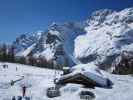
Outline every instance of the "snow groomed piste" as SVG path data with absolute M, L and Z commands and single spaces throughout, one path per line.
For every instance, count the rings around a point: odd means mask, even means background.
M 8 66 L 8 68 L 4 69 L 1 65 L 0 68 L 0 100 L 10 100 L 15 96 L 17 100 L 18 96 L 22 96 L 22 85 L 24 84 L 29 88 L 27 88 L 25 97 L 30 97 L 30 100 L 68 100 L 68 96 L 69 98 L 69 100 L 80 100 L 80 98 L 87 98 L 87 96 L 81 96 L 90 93 L 84 91 L 88 91 L 94 94 L 90 94 L 91 95 L 95 97 L 95 100 L 132 100 L 132 98 L 133 92 L 132 94 L 133 88 L 132 86 L 133 82 L 133 77 L 129 75 L 120 75 L 122 76 L 117 75 L 113 75 L 103 71 L 101 71 L 103 75 L 102 76 L 102 77 L 109 78 L 113 83 L 113 84 L 112 88 L 108 88 L 96 87 L 94 89 L 86 88 L 81 84 L 79 84 L 69 83 L 59 89 L 60 93 L 60 96 L 52 98 L 47 97 L 47 92 L 48 88 L 53 87 L 55 87 L 54 81 L 53 81 L 55 78 L 55 71 L 47 69 L 36 68 L 36 67 L 17 64 L 6 63 Z M 74 73 L 80 72 L 81 70 L 85 71 L 84 70 L 88 71 L 92 68 L 88 69 L 89 68 L 86 69 L 82 66 L 89 66 L 87 65 L 80 65 L 76 67 L 76 71 L 74 66 L 73 69 L 72 69 Z M 22 78 L 24 75 L 24 79 L 21 80 L 16 82 L 15 84 L 11 86 L 11 80 L 17 80 Z M 62 72 L 56 70 L 57 74 L 56 73 L 56 78 L 60 79 Z M 18 70 L 16 72 L 16 68 L 17 66 Z M 94 73 L 94 70 L 92 70 L 92 73 Z M 2 66 L 3 64 L 4 63 L 0 63 Z M 91 66 L 94 64 L 90 64 Z M 124 96 L 123 94 L 124 92 Z

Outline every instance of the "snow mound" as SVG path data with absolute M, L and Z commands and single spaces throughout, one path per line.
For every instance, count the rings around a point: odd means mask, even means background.
M 90 63 L 86 64 L 80 64 L 76 66 L 75 65 L 72 69 L 71 67 L 71 72 L 73 72 L 65 76 L 66 77 L 71 75 L 72 76 L 78 73 L 82 73 L 80 74 L 84 75 L 90 79 L 94 81 L 101 86 L 103 86 L 107 87 L 108 83 L 107 82 L 108 79 L 100 69 L 93 63 Z

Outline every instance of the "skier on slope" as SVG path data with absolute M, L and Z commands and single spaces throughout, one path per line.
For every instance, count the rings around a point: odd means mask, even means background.
M 25 86 L 23 86 L 22 89 L 22 96 L 25 97 L 26 93 L 26 91 L 27 87 Z
M 23 100 L 28 100 L 27 97 L 27 96 L 30 97 L 27 95 L 31 95 L 26 93 L 29 93 L 28 90 L 29 92 L 28 87 L 29 89 L 32 85 L 32 82 L 29 76 L 27 75 L 28 76 L 25 75 L 20 82 L 19 86 L 20 84 L 20 86 L 22 98 L 22 100 L 25 99 Z

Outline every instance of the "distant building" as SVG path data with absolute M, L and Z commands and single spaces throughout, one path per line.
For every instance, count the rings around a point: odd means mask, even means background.
M 63 67 L 63 75 L 69 74 L 70 72 L 70 67 Z

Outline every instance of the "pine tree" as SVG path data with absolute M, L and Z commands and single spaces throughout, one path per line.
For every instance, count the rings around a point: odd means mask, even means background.
M 20 64 L 26 64 L 26 60 L 25 57 L 20 57 L 18 61 Z
M 8 56 L 8 60 L 7 61 L 11 62 L 15 62 L 15 57 L 14 48 L 15 47 L 11 46 L 8 51 L 7 56 Z
M 7 45 L 5 44 L 3 44 L 2 51 L 2 61 L 4 61 L 4 62 L 8 60 L 7 53 Z
M 4 60 L 3 59 L 3 54 L 2 47 L 0 47 L 0 61 Z
M 15 62 L 15 50 L 14 46 L 11 46 L 11 62 Z

